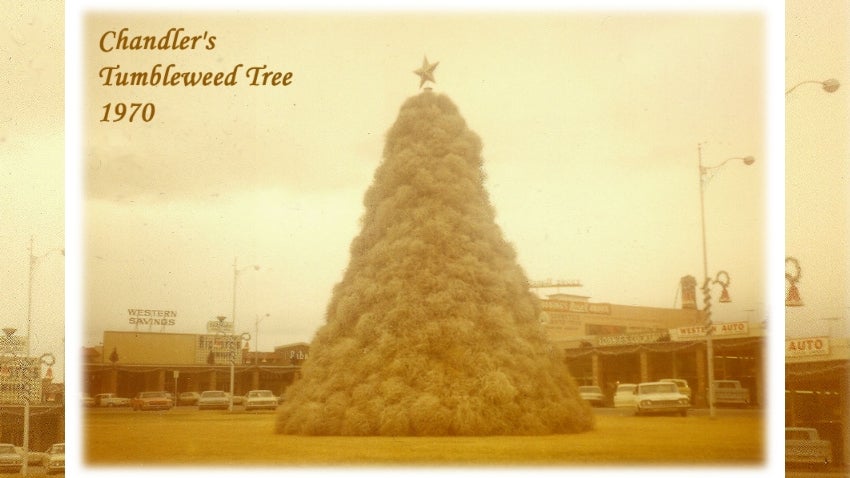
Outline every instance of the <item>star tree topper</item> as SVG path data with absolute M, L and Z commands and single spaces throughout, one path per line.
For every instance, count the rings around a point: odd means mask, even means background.
M 426 55 L 423 59 L 423 66 L 413 72 L 420 77 L 420 89 L 426 81 L 430 81 L 436 83 L 433 73 L 439 62 L 436 62 L 432 64 L 429 63 Z

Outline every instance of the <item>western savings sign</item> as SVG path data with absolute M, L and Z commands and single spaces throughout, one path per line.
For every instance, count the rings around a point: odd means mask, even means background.
M 128 309 L 129 320 L 129 324 L 137 326 L 142 325 L 155 326 L 171 326 L 175 325 L 177 315 L 176 311 L 152 309 Z

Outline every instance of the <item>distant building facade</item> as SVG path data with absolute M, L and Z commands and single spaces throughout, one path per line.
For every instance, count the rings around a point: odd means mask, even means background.
M 230 390 L 231 357 L 234 357 L 233 365 L 234 395 L 241 395 L 252 389 L 268 389 L 279 395 L 293 381 L 299 368 L 283 353 L 253 353 L 248 350 L 248 344 L 236 336 L 217 334 L 197 334 L 129 331 L 105 331 L 102 348 L 84 348 L 84 390 L 91 395 L 102 393 L 116 393 L 120 396 L 131 397 L 142 391 L 153 390 L 165 390 L 176 394 L 185 391 Z

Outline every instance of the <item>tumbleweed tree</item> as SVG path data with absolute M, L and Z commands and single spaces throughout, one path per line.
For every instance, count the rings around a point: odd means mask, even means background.
M 559 352 L 548 344 L 540 329 L 538 306 L 511 245 L 504 240 L 484 185 L 480 139 L 468 127 L 449 97 L 428 90 L 406 100 L 386 138 L 383 159 L 364 198 L 365 209 L 361 231 L 350 246 L 350 262 L 340 283 L 336 285 L 326 312 L 326 322 L 314 336 L 300 378 L 288 388 L 276 417 L 275 432 L 287 434 L 323 435 L 521 435 L 578 432 L 593 428 L 592 412 L 582 400 Z

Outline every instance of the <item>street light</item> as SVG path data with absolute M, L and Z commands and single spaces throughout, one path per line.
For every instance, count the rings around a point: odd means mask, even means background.
M 829 93 L 833 93 L 840 87 L 840 83 L 835 79 L 828 79 L 823 81 L 811 80 L 806 80 L 798 83 L 792 87 L 786 90 L 785 94 L 786 96 L 798 87 L 804 84 L 820 84 L 823 90 Z
M 247 270 L 252 269 L 256 271 L 260 270 L 260 266 L 256 265 L 248 266 L 241 269 L 237 268 L 237 258 L 234 258 L 233 269 L 232 311 L 232 333 L 235 334 L 236 328 L 235 324 L 236 316 L 236 309 L 237 285 L 239 274 Z M 230 392 L 231 396 L 229 406 L 229 411 L 233 410 L 234 378 L 235 374 L 234 365 L 236 353 L 234 348 L 231 350 L 230 383 Z M 235 341 L 233 341 L 233 347 L 236 346 Z
M 258 362 L 258 345 L 259 329 L 258 327 L 260 322 L 266 318 L 267 318 L 271 315 L 267 312 L 263 318 L 260 318 L 258 315 L 255 319 L 255 335 L 254 339 L 255 343 L 254 364 L 256 365 Z
M 710 417 L 715 418 L 714 397 L 714 364 L 712 330 L 710 303 L 710 286 L 711 280 L 708 275 L 704 198 L 705 181 L 710 171 L 720 168 L 730 161 L 735 160 L 740 160 L 746 165 L 751 165 L 756 160 L 751 156 L 729 158 L 715 166 L 704 166 L 702 162 L 701 144 L 698 144 L 698 153 L 700 196 L 701 225 L 703 257 L 704 280 L 703 284 L 705 325 L 706 333 L 706 345 L 708 384 L 708 396 Z M 728 286 L 728 274 L 726 284 Z M 715 281 L 719 279 L 720 273 Z
M 29 249 L 29 267 L 28 290 L 27 313 L 26 347 L 26 355 L 29 356 L 31 351 L 30 345 L 31 339 L 31 327 L 32 305 L 32 295 L 34 272 L 35 266 L 38 260 L 45 257 L 53 252 L 59 252 L 64 256 L 65 252 L 64 249 L 56 248 L 48 251 L 39 256 L 33 255 L 34 245 L 33 235 L 32 237 L 31 235 Z

